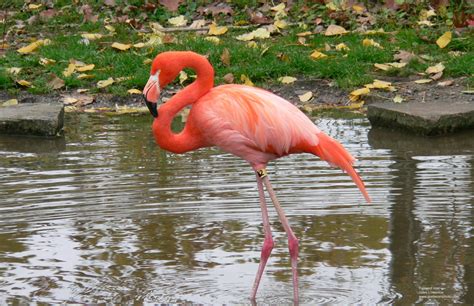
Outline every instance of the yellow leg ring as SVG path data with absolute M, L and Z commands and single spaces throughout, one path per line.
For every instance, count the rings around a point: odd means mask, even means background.
M 256 171 L 259 177 L 262 178 L 266 177 L 267 175 L 267 171 L 264 167 L 264 169 L 261 169 Z

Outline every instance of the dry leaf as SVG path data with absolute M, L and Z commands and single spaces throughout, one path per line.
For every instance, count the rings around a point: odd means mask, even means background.
M 340 35 L 348 33 L 348 31 L 342 27 L 337 25 L 329 25 L 325 32 L 324 36 L 329 36 Z
M 114 27 L 110 25 L 105 25 L 105 27 L 112 35 L 115 34 L 116 31 Z
M 440 72 L 444 71 L 445 67 L 442 63 L 439 63 L 433 66 L 428 67 L 425 71 L 426 73 L 431 74 L 436 74 Z
M 86 65 L 81 67 L 77 67 L 76 70 L 76 71 L 81 72 L 89 71 L 94 69 L 95 65 L 93 64 L 88 64 L 90 65 Z
M 204 19 L 200 19 L 198 20 L 194 20 L 189 27 L 189 28 L 196 29 L 200 29 L 206 25 L 206 20 Z
M 28 5 L 28 9 L 31 10 L 36 10 L 40 8 L 41 6 L 42 8 L 42 4 L 41 3 L 39 4 L 34 4 L 32 3 Z
M 389 63 L 387 64 L 393 67 L 399 69 L 404 67 L 408 64 L 405 62 L 391 62 L 393 63 Z
M 179 76 L 179 80 L 180 84 L 183 84 L 188 78 L 188 74 L 184 71 L 180 71 Z
M 216 36 L 225 34 L 228 30 L 228 28 L 224 26 L 219 27 L 214 23 L 213 23 L 209 26 L 209 30 L 208 35 L 214 35 Z
M 422 25 L 430 27 L 434 26 L 434 25 L 431 21 L 427 20 L 422 20 L 417 22 L 418 25 Z
M 414 82 L 418 84 L 422 84 L 429 83 L 433 81 L 432 79 L 421 79 L 414 81 Z
M 445 48 L 451 41 L 452 37 L 452 33 L 451 31 L 447 31 L 441 36 L 437 39 L 436 43 L 439 47 L 440 48 Z
M 68 67 L 63 71 L 63 75 L 66 77 L 68 77 L 72 75 L 72 72 L 73 74 L 76 68 L 76 65 L 73 63 L 69 63 Z
M 46 85 L 52 89 L 55 90 L 59 89 L 65 86 L 65 82 L 55 74 L 53 73 L 51 74 L 50 75 L 50 80 Z
M 8 68 L 5 70 L 9 73 L 13 75 L 17 75 L 22 69 L 23 68 L 15 67 L 10 67 L 12 68 Z
M 454 81 L 452 80 L 445 80 L 447 81 L 438 82 L 437 85 L 441 87 L 445 87 L 450 86 L 454 84 Z
M 40 58 L 39 63 L 40 64 L 43 66 L 51 65 L 55 63 L 56 63 L 56 61 L 52 59 L 45 58 L 41 57 L 43 58 Z
M 363 85 L 367 88 L 372 89 L 374 88 L 377 89 L 386 89 L 390 90 L 392 86 L 391 87 L 391 82 L 383 81 L 375 79 L 373 83 Z
M 254 86 L 253 82 L 245 75 L 243 73 L 240 78 L 243 83 L 244 81 L 244 85 L 250 86 Z
M 182 15 L 168 19 L 168 23 L 176 27 L 181 27 L 186 25 L 187 23 L 187 22 L 186 18 Z
M 69 105 L 77 103 L 79 100 L 76 98 L 69 96 L 67 96 L 63 98 L 62 101 L 65 105 Z
M 299 37 L 303 37 L 308 36 L 314 34 L 310 31 L 306 31 L 306 32 L 297 33 L 296 35 Z
M 391 66 L 387 64 L 381 64 L 375 63 L 374 66 L 375 67 L 378 69 L 385 71 L 387 71 L 391 69 Z
M 38 40 L 28 45 L 17 50 L 18 53 L 25 54 L 31 53 L 41 46 L 50 44 L 52 42 L 48 39 L 41 39 L 43 40 Z
M 17 105 L 18 104 L 18 100 L 16 99 L 10 99 L 0 103 L 0 106 L 4 107 L 9 106 Z
M 226 66 L 230 66 L 230 53 L 228 49 L 229 48 L 224 48 L 223 53 L 222 53 L 220 58 L 221 58 L 222 63 Z
M 243 34 L 236 37 L 237 40 L 245 41 L 249 41 L 255 39 L 265 39 L 270 37 L 270 32 L 265 28 L 259 28 L 249 33 Z
M 127 93 L 132 94 L 142 94 L 142 91 L 141 91 L 137 89 L 131 89 L 127 90 Z
M 85 33 L 80 35 L 82 36 L 82 37 L 89 40 L 95 40 L 100 39 L 104 36 L 102 34 L 94 33 Z
M 298 95 L 299 100 L 302 102 L 307 102 L 311 100 L 313 96 L 313 93 L 310 91 L 307 92 L 301 95 Z
M 396 95 L 393 99 L 393 102 L 396 103 L 400 103 L 404 101 L 404 100 L 400 95 Z
M 113 48 L 117 49 L 121 51 L 125 51 L 131 48 L 133 46 L 130 44 L 124 44 L 116 42 L 115 42 L 110 46 Z
M 353 100 L 351 97 L 351 101 L 353 101 L 357 100 L 359 96 L 365 95 L 369 93 L 370 93 L 370 89 L 366 87 L 352 91 L 349 95 L 351 95 L 349 96 L 357 99 Z
M 442 77 L 443 73 L 442 71 L 440 72 L 439 72 L 435 74 L 430 76 L 431 79 L 434 80 L 438 80 Z
M 289 76 L 284 76 L 279 78 L 278 77 L 278 81 L 284 84 L 289 84 L 294 83 L 297 79 L 297 78 Z
M 402 50 L 401 50 L 396 54 L 394 56 L 394 60 L 397 60 L 401 62 L 402 63 L 407 63 L 411 61 L 411 59 L 415 58 L 416 56 L 416 55 L 410 52 Z
M 277 28 L 282 29 L 286 28 L 288 25 L 288 24 L 285 20 L 279 19 L 274 22 L 274 24 Z
M 341 43 L 337 45 L 336 44 L 335 49 L 338 51 L 349 51 L 350 49 L 345 43 Z
M 133 43 L 133 47 L 136 48 L 142 48 L 146 46 L 146 44 L 142 42 L 134 44 Z
M 97 83 L 97 87 L 100 88 L 104 88 L 114 83 L 115 82 L 113 78 L 111 77 L 107 78 L 109 79 L 98 81 Z
M 252 48 L 258 48 L 258 46 L 256 42 L 254 41 L 249 41 L 246 45 L 247 47 Z
M 32 84 L 28 81 L 21 79 L 23 80 L 17 80 L 16 82 L 20 85 L 26 87 L 31 87 Z
M 211 37 L 205 37 L 204 39 L 211 42 L 215 44 L 219 44 L 220 43 L 220 39 L 219 38 L 214 36 L 209 36 Z
M 327 57 L 327 55 L 316 50 L 316 51 L 313 52 L 310 56 L 311 58 L 316 59 L 321 59 Z
M 82 73 L 83 74 L 79 74 L 77 77 L 77 79 L 89 79 L 94 78 L 94 75 Z
M 226 73 L 228 74 L 224 75 L 223 79 L 225 83 L 230 84 L 234 82 L 234 75 L 231 73 Z
M 381 45 L 380 44 L 376 42 L 372 39 L 365 38 L 362 43 L 364 47 L 370 46 L 378 48 L 383 49 Z
M 286 16 L 287 15 L 285 9 L 285 3 L 281 2 L 281 3 L 275 6 L 271 7 L 271 10 L 275 11 L 275 19 L 277 20 L 282 18 Z

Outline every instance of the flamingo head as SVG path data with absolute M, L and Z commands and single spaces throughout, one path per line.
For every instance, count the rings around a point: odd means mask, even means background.
M 157 105 L 158 105 L 160 93 L 164 87 L 173 81 L 179 73 L 181 69 L 176 64 L 176 60 L 171 52 L 165 52 L 156 56 L 152 63 L 151 71 L 150 72 L 150 76 L 143 90 L 143 94 L 145 102 L 151 113 L 154 117 L 158 117 Z

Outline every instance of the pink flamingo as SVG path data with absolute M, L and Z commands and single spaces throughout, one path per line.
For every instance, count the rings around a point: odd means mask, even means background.
M 271 232 L 263 186 L 264 184 L 277 211 L 279 218 L 288 237 L 288 244 L 291 261 L 294 301 L 298 303 L 298 278 L 297 271 L 298 241 L 291 228 L 277 198 L 267 175 L 266 166 L 269 161 L 294 153 L 311 153 L 318 156 L 332 165 L 338 166 L 349 174 L 369 203 L 370 199 L 365 189 L 364 184 L 352 166 L 354 159 L 339 143 L 321 131 L 295 106 L 282 98 L 262 89 L 241 85 L 230 84 L 214 87 L 214 69 L 204 56 L 188 51 L 162 52 L 153 60 L 149 79 L 143 91 L 144 97 L 151 114 L 155 117 L 152 128 L 156 142 L 163 149 L 176 153 L 183 153 L 205 147 L 216 146 L 247 161 L 255 169 L 265 236 L 259 266 L 250 297 L 254 300 L 266 264 L 274 245 Z M 197 78 L 194 82 L 176 94 L 166 103 L 157 108 L 160 91 L 168 84 L 173 81 L 183 68 L 190 68 L 196 71 Z M 192 105 L 186 124 L 181 132 L 176 134 L 171 131 L 171 122 L 178 112 L 188 105 Z

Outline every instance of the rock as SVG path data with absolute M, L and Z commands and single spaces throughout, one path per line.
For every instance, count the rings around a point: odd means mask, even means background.
M 368 118 L 373 126 L 381 126 L 395 128 L 401 128 L 423 135 L 439 135 L 446 134 L 465 129 L 474 128 L 474 103 L 430 103 L 416 102 L 396 104 L 383 102 L 385 103 L 375 103 L 368 106 Z
M 62 104 L 42 103 L 23 103 L 21 104 L 5 107 L 0 107 L 0 134 L 23 135 L 50 136 L 55 136 L 59 134 L 63 128 L 64 118 L 64 107 Z

